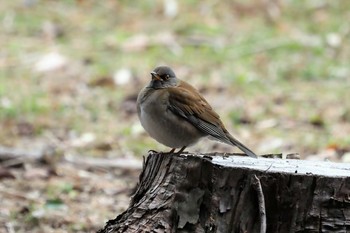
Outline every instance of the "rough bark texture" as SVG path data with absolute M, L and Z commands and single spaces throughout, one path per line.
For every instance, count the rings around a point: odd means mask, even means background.
M 140 177 L 139 184 L 128 209 L 113 220 L 109 221 L 100 233 L 113 232 L 217 232 L 223 233 L 230 232 L 252 233 L 261 231 L 261 219 L 266 218 L 267 233 L 282 232 L 350 232 L 350 165 L 324 162 L 317 168 L 314 162 L 297 160 L 267 159 L 253 159 L 245 157 L 232 156 L 228 157 L 217 156 L 162 154 L 150 154 L 147 159 Z M 257 180 L 261 185 L 259 197 L 259 188 L 255 188 Z M 264 203 L 258 204 L 262 194 Z

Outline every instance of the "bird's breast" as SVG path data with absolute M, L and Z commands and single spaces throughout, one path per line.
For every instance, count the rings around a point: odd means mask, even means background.
M 142 101 L 142 96 L 139 102 L 139 117 L 142 125 L 149 135 L 159 142 L 169 147 L 175 148 L 179 148 L 193 144 L 199 140 L 203 135 L 200 131 L 185 119 L 175 114 L 169 110 L 169 96 L 165 89 L 159 90 L 150 90 L 144 95 L 146 96 Z

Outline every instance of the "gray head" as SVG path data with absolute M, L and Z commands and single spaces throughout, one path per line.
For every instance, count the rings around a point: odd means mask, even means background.
M 152 79 L 148 87 L 156 89 L 165 88 L 169 87 L 176 86 L 178 82 L 177 78 L 174 72 L 170 67 L 166 66 L 158 66 L 160 67 L 156 67 L 151 73 L 152 77 Z

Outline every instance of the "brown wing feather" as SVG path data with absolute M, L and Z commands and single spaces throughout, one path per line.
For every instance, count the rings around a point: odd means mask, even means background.
M 256 154 L 240 142 L 233 137 L 226 129 L 221 121 L 219 116 L 212 108 L 206 100 L 202 97 L 198 91 L 189 84 L 181 80 L 179 84 L 176 88 L 168 88 L 169 94 L 169 105 L 170 110 L 186 119 L 199 129 L 217 139 L 225 143 L 239 147 L 243 151 L 248 155 L 257 158 Z
M 194 115 L 202 120 L 214 125 L 222 127 L 225 132 L 226 130 L 221 121 L 219 116 L 212 108 L 209 104 L 199 92 L 193 87 L 189 84 L 183 81 L 182 80 L 177 87 L 173 88 L 169 88 L 169 99 L 170 105 L 174 106 L 182 111 L 187 115 Z

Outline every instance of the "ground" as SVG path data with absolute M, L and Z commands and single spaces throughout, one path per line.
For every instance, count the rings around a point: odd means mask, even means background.
M 137 93 L 150 79 L 150 72 L 155 66 L 165 64 L 172 67 L 179 78 L 187 81 L 199 89 L 219 114 L 230 132 L 258 154 L 275 153 L 297 153 L 304 159 L 350 162 L 350 138 L 350 68 L 348 64 L 350 53 L 349 1 L 287 1 L 277 0 L 257 1 L 189 1 L 185 3 L 173 0 L 155 1 L 106 1 L 74 0 L 56 1 L 25 0 L 21 1 L 5 1 L 0 8 L 0 158 L 6 157 L 4 151 L 20 150 L 20 159 L 0 160 L 0 198 L 2 202 L 0 213 L 0 232 L 94 232 L 128 206 L 129 198 L 138 179 L 143 156 L 150 149 L 165 151 L 169 149 L 152 140 L 143 130 L 137 118 L 135 104 Z M 216 151 L 225 152 L 237 150 L 228 146 L 205 140 L 188 150 L 204 152 Z M 54 152 L 41 157 L 48 148 Z M 122 158 L 112 165 L 108 161 Z M 35 153 L 39 158 L 28 158 Z

